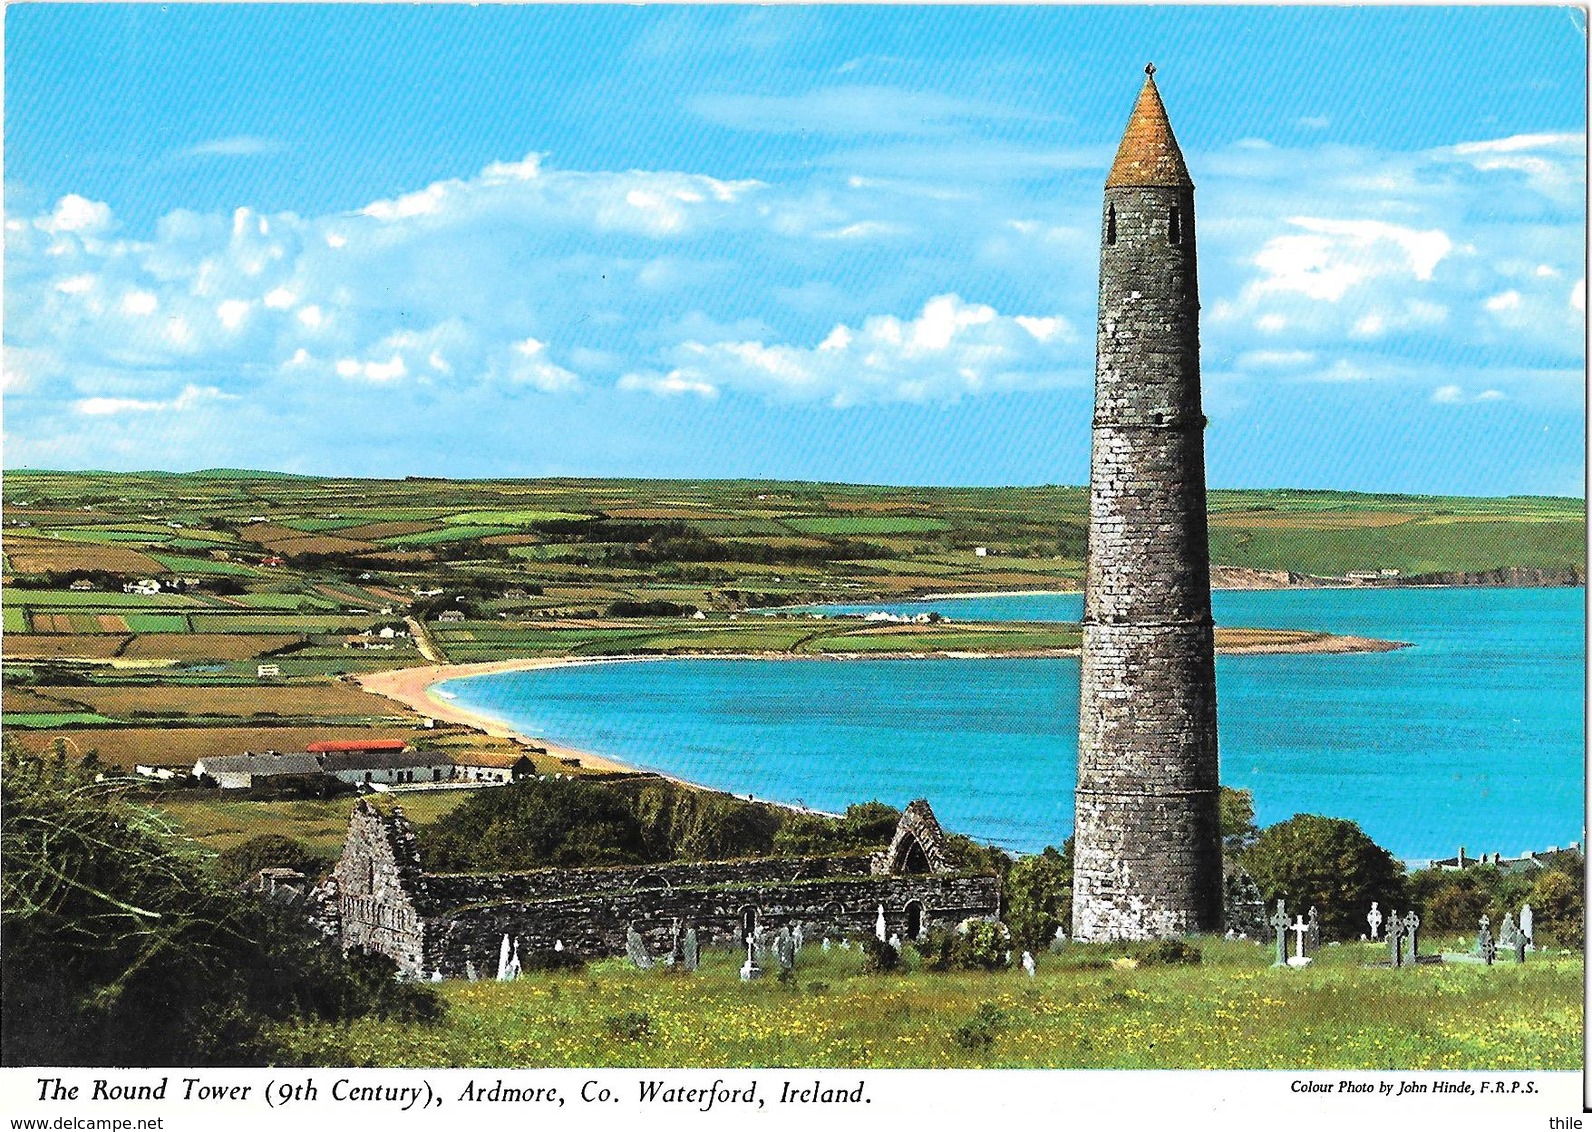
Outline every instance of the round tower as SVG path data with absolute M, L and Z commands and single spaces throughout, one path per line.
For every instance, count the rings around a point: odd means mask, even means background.
M 1144 939 L 1213 930 L 1220 922 L 1222 861 L 1219 825 L 1217 722 L 1199 363 L 1197 273 L 1193 186 L 1155 83 L 1151 65 L 1106 182 L 1102 222 L 1089 540 L 1083 632 L 1075 841 L 1073 935 L 1080 940 Z

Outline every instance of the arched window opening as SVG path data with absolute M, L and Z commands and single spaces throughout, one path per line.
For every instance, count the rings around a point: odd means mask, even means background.
M 1180 208 L 1174 205 L 1170 210 L 1168 235 L 1170 244 L 1177 245 L 1181 243 Z
M 1117 241 L 1117 222 L 1114 204 L 1108 205 L 1106 241 L 1108 245 L 1114 245 Z

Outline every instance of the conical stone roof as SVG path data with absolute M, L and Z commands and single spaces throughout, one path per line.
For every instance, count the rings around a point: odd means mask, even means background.
M 1146 67 L 1147 76 L 1127 126 L 1106 182 L 1106 187 L 1194 187 L 1153 78 L 1154 67 Z

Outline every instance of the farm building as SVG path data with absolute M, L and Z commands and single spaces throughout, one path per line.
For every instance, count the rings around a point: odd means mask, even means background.
M 459 754 L 453 760 L 459 772 L 459 778 L 464 780 L 497 783 L 505 783 L 519 780 L 535 773 L 534 763 L 528 756 L 521 754 L 497 754 L 482 752 L 476 752 Z
M 400 739 L 314 742 L 304 752 L 267 752 L 204 758 L 194 764 L 193 774 L 211 777 L 224 789 L 247 789 L 271 784 L 269 780 L 327 776 L 354 786 L 384 787 L 429 784 L 499 784 L 515 781 L 534 773 L 534 765 L 528 755 L 467 754 L 457 758 L 439 751 L 409 751 Z

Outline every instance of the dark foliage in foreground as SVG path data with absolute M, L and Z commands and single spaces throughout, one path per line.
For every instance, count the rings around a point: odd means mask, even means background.
M 393 965 L 385 958 L 344 954 L 312 929 L 301 906 L 248 896 L 220 883 L 159 819 L 73 767 L 14 753 L 8 746 L 0 788 L 4 947 L 0 960 L 0 993 L 4 1013 L 0 1058 L 6 1065 L 202 1065 L 266 1063 L 279 1057 L 271 1026 L 295 1018 L 337 1021 L 368 1015 L 423 1022 L 441 1017 L 441 1001 L 429 987 L 397 982 Z

